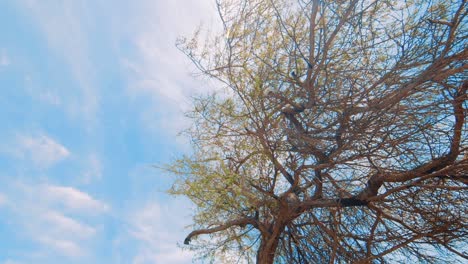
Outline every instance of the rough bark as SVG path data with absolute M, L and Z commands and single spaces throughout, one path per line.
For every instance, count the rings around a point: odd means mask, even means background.
M 261 240 L 260 246 L 257 253 L 257 258 L 256 263 L 259 264 L 271 264 L 273 263 L 275 258 L 275 254 L 279 241 L 279 234 L 276 234 L 269 237 L 262 237 L 262 242 Z

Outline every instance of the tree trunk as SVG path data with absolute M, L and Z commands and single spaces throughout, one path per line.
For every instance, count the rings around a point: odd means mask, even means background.
M 257 252 L 257 264 L 270 264 L 274 263 L 275 256 L 276 250 L 278 246 L 280 237 L 283 232 L 285 228 L 285 224 L 276 224 L 270 229 L 270 233 L 266 235 L 262 233 L 262 239 L 259 248 Z
M 279 237 L 273 237 L 267 238 L 263 237 L 260 246 L 257 253 L 257 264 L 271 264 L 274 262 L 276 249 L 278 245 L 279 239 Z

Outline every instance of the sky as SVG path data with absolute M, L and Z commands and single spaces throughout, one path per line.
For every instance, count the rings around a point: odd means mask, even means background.
M 182 115 L 190 106 L 190 95 L 213 89 L 213 84 L 194 76 L 195 70 L 188 59 L 175 47 L 177 37 L 190 36 L 200 24 L 208 28 L 217 24 L 215 4 L 210 0 L 68 0 L 64 1 L 42 0 L 1 0 L 0 6 L 0 162 L 0 264 L 41 263 L 150 263 L 177 264 L 192 263 L 193 253 L 178 247 L 188 233 L 193 207 L 186 199 L 169 196 L 165 193 L 173 180 L 172 176 L 157 169 L 152 165 L 161 165 L 190 150 L 185 138 L 178 136 L 178 132 L 191 124 Z

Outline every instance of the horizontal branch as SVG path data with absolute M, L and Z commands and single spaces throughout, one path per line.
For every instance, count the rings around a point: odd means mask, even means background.
M 195 230 L 190 233 L 184 240 L 184 244 L 188 245 L 192 239 L 192 238 L 202 234 L 210 234 L 225 230 L 235 226 L 243 227 L 247 225 L 250 225 L 257 226 L 257 223 L 255 219 L 251 218 L 240 218 L 242 219 L 238 219 L 226 222 L 226 223 L 213 228 Z
M 352 207 L 365 206 L 369 203 L 365 200 L 362 200 L 358 198 L 354 197 L 348 197 L 350 198 L 330 199 L 316 199 L 312 198 L 308 200 L 306 200 L 297 204 L 297 208 L 296 212 L 300 214 L 300 213 L 316 208 L 325 208 L 336 207 L 334 208 L 343 207 Z
M 427 19 L 428 22 L 435 24 L 440 24 L 452 27 L 453 25 L 454 24 L 448 21 L 441 20 Z

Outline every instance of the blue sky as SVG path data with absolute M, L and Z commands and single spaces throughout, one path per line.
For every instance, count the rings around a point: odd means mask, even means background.
M 54 1 L 30 0 L 2 0 L 0 4 L 0 106 L 0 226 L 0 264 L 41 263 L 191 263 L 192 254 L 177 247 L 189 230 L 183 228 L 190 224 L 191 206 L 186 200 L 167 196 L 164 192 L 170 185 L 172 178 L 150 166 L 167 162 L 179 154 L 189 150 L 186 139 L 177 136 L 177 132 L 189 124 L 182 114 L 190 105 L 189 95 L 212 89 L 210 83 L 192 78 L 193 66 L 174 46 L 177 36 L 189 36 L 201 22 L 208 27 L 216 23 L 215 7 L 211 0 L 139 0 L 135 1 L 85 0 Z

